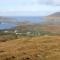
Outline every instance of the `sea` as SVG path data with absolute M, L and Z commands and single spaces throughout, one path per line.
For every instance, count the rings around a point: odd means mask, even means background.
M 43 21 L 43 17 L 37 16 L 15 16 L 11 17 L 10 15 L 10 18 L 14 18 L 13 21 L 15 22 L 16 19 L 16 22 L 27 21 L 29 21 L 33 23 L 41 23 Z M 9 29 L 16 26 L 16 24 L 3 21 L 4 22 L 0 22 L 0 29 Z M 8 19 L 8 20 L 12 21 L 9 19 Z M 15 20 L 14 21 L 14 19 L 15 19 Z

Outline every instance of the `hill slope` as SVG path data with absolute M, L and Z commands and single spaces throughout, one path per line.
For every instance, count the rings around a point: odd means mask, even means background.
M 56 12 L 50 15 L 48 16 L 60 16 L 60 12 Z
M 6 42 L 0 43 L 0 60 L 60 60 L 60 37 L 58 36 L 40 36 L 38 37 L 31 37 L 33 38 L 29 37 L 21 37 L 20 39 L 8 41 Z

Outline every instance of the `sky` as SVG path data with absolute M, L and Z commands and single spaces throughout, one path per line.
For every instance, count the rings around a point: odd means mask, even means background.
M 55 12 L 60 12 L 60 0 L 0 0 L 0 16 L 46 16 Z

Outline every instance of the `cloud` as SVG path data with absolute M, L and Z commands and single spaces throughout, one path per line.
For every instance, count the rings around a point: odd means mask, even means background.
M 22 5 L 27 4 L 41 4 L 54 5 L 60 5 L 60 0 L 0 0 L 0 2 L 4 3 L 2 2 L 6 3 L 10 3 L 8 2 L 13 3 L 11 2 Z
M 53 3 L 57 5 L 60 5 L 60 0 L 53 0 Z
M 36 5 L 40 4 L 53 5 L 60 5 L 60 0 L 18 0 L 15 2 L 19 1 L 17 2 L 23 5 L 26 4 L 31 5 L 32 3 L 32 5 L 36 4 Z
M 38 0 L 40 4 L 44 4 L 51 5 L 60 5 L 60 0 Z
M 0 0 L 0 2 L 13 2 L 17 0 L 15 0 Z
M 44 16 L 52 13 L 58 11 L 60 11 L 60 7 L 58 6 L 54 7 L 54 6 L 47 5 L 49 6 L 45 5 L 32 5 L 34 6 L 30 5 L 26 5 L 28 6 L 21 6 L 23 7 L 19 6 L 15 8 L 11 8 L 7 9 L 3 10 L 5 9 L 0 9 L 0 15 L 15 16 Z
M 46 15 L 56 11 L 60 11 L 60 6 L 57 5 L 60 5 L 60 0 L 0 0 L 0 15 Z

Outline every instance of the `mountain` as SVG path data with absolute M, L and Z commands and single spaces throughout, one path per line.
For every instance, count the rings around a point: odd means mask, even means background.
M 46 24 L 55 25 L 57 25 L 55 24 L 60 25 L 60 12 L 55 12 L 57 13 L 54 13 L 45 17 L 44 18 L 44 23 Z
M 44 16 L 44 20 L 43 27 L 42 26 L 43 30 L 44 30 L 52 32 L 59 32 L 60 34 L 60 12 L 56 12 L 52 14 L 45 17 Z
M 58 16 L 56 17 L 60 16 L 60 12 L 56 12 L 50 15 L 48 16 Z

